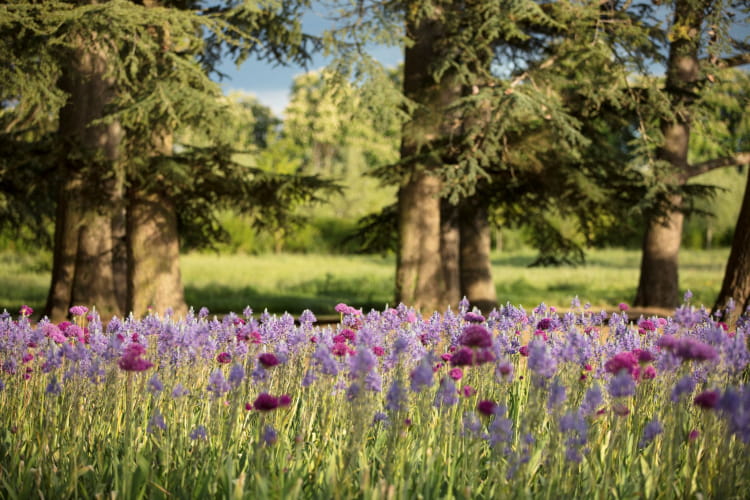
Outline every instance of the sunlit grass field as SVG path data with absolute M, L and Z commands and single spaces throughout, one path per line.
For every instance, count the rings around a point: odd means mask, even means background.
M 197 309 L 203 306 L 217 314 L 241 310 L 248 305 L 260 312 L 266 308 L 273 313 L 297 313 L 309 308 L 317 314 L 330 314 L 334 305 L 342 301 L 357 307 L 382 309 L 385 304 L 393 305 L 395 266 L 395 258 L 391 256 L 285 254 L 260 256 L 192 253 L 182 256 L 181 264 L 187 302 Z M 528 267 L 536 255 L 531 250 L 493 254 L 493 271 L 500 303 L 509 302 L 529 308 L 543 301 L 549 305 L 567 307 L 575 295 L 597 307 L 610 307 L 633 299 L 639 276 L 640 252 L 636 250 L 610 249 L 590 251 L 585 265 L 550 268 Z M 38 310 L 42 309 L 49 284 L 50 257 L 2 253 L 0 257 L 0 311 L 4 308 L 14 312 L 24 303 Z M 712 305 L 721 285 L 728 249 L 698 251 L 683 251 L 680 258 L 680 286 L 683 291 L 690 289 L 694 295 L 694 303 Z

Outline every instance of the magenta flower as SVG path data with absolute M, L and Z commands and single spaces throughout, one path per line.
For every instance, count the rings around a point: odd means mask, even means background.
M 30 306 L 23 304 L 19 310 L 19 314 L 24 317 L 29 316 L 35 311 Z
M 278 398 L 267 393 L 261 393 L 256 398 L 252 405 L 254 409 L 261 411 L 270 411 L 276 409 L 279 405 L 279 400 Z
M 473 363 L 473 353 L 471 349 L 467 347 L 463 347 L 451 355 L 450 362 L 452 366 L 471 366 Z
M 280 408 L 281 407 L 286 407 L 290 405 L 292 400 L 290 396 L 286 394 L 279 396 L 279 400 L 278 398 Z
M 521 356 L 528 357 L 529 353 L 529 350 L 528 345 L 524 345 L 519 348 L 519 353 Z
M 492 346 L 492 337 L 488 330 L 482 326 L 477 324 L 472 324 L 464 328 L 462 334 L 459 338 L 459 344 L 468 347 L 472 347 L 487 348 Z
M 711 409 L 715 408 L 718 403 L 720 395 L 719 391 L 713 390 L 706 390 L 697 395 L 694 399 L 694 403 L 695 405 L 705 409 Z
M 140 344 L 132 343 L 126 347 L 124 354 L 118 361 L 118 366 L 125 371 L 134 371 L 139 372 L 144 371 L 152 367 L 153 363 L 146 359 L 142 358 L 142 355 L 146 352 L 145 347 Z
M 629 306 L 625 303 L 619 303 L 618 306 L 619 310 L 623 312 L 629 310 Z
M 485 321 L 485 317 L 480 314 L 473 312 L 468 312 L 464 314 L 463 319 L 468 322 L 473 323 L 481 323 Z
M 627 351 L 625 352 L 620 352 L 606 362 L 604 366 L 606 372 L 610 373 L 615 375 L 624 370 L 635 379 L 637 379 L 639 373 L 638 358 L 631 352 Z
M 345 339 L 349 341 L 354 342 L 356 338 L 356 335 L 354 331 L 350 329 L 346 328 L 342 329 L 340 333 L 343 337 Z
M 258 356 L 258 360 L 264 368 L 270 368 L 281 363 L 278 358 L 272 353 L 263 353 Z
M 463 376 L 463 371 L 459 368 L 454 368 L 449 371 L 449 375 L 452 379 L 457 381 L 461 379 Z
M 385 352 L 383 348 L 379 346 L 374 346 L 372 349 L 373 353 L 377 356 L 379 357 L 384 355 Z
M 227 352 L 222 352 L 218 354 L 216 359 L 219 363 L 223 364 L 227 364 L 231 362 L 233 360 L 232 359 L 231 355 Z
M 489 400 L 483 400 L 478 402 L 477 407 L 478 411 L 482 414 L 488 416 L 493 415 L 496 408 L 497 408 L 497 404 L 493 401 Z

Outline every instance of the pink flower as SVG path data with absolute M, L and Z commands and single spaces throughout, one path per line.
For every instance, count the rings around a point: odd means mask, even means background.
M 231 363 L 232 359 L 231 355 L 227 352 L 222 352 L 217 355 L 217 361 L 222 364 L 226 364 Z
M 454 368 L 449 371 L 449 376 L 454 380 L 460 380 L 463 376 L 463 371 L 459 368 Z
M 341 330 L 340 334 L 347 340 L 353 342 L 355 341 L 356 335 L 354 331 L 350 329 L 346 328 Z
M 372 349 L 373 353 L 377 356 L 379 357 L 384 355 L 385 352 L 383 348 L 379 346 L 374 346 Z
M 469 385 L 465 385 L 462 389 L 462 394 L 466 397 L 470 397 L 476 393 L 475 389 Z
M 279 397 L 279 406 L 282 407 L 286 407 L 290 405 L 291 403 L 291 398 L 289 395 L 285 394 L 280 396 Z
M 146 351 L 145 347 L 140 344 L 132 343 L 126 347 L 123 355 L 118 361 L 118 365 L 122 370 L 129 371 L 138 371 L 136 372 L 144 371 L 152 367 L 153 363 L 141 357 Z
M 19 314 L 24 317 L 29 316 L 35 311 L 30 306 L 23 304 L 25 305 L 22 305 L 19 311 Z
M 524 345 L 519 348 L 519 353 L 521 356 L 528 357 L 529 353 L 528 345 Z
M 645 367 L 641 376 L 643 380 L 651 380 L 655 378 L 657 374 L 655 369 L 653 365 L 649 365 Z
M 69 310 L 70 314 L 74 316 L 83 316 L 88 312 L 88 308 L 84 306 L 78 305 L 76 306 L 72 306 Z
M 629 310 L 629 306 L 625 303 L 619 303 L 618 306 L 619 310 L 623 312 Z
M 627 351 L 625 352 L 621 352 L 617 354 L 605 363 L 605 371 L 615 375 L 624 370 L 628 372 L 634 379 L 637 379 L 639 370 L 638 365 L 638 358 L 631 352 Z

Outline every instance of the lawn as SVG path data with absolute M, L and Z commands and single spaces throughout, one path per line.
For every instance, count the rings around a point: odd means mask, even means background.
M 392 304 L 395 262 L 392 256 L 282 254 L 258 256 L 192 253 L 182 256 L 182 271 L 187 302 L 196 308 L 207 307 L 214 313 L 241 311 L 247 304 L 259 312 L 266 308 L 273 313 L 289 312 L 297 315 L 306 308 L 318 314 L 333 313 L 334 305 L 342 301 L 358 307 L 382 309 L 385 304 Z M 549 305 L 567 307 L 575 295 L 597 307 L 613 306 L 619 303 L 632 301 L 639 276 L 640 252 L 635 250 L 610 249 L 591 251 L 585 265 L 575 267 L 533 268 L 527 267 L 535 258 L 533 250 L 493 254 L 493 270 L 499 301 L 530 308 L 543 301 Z M 0 307 L 15 313 L 24 302 L 39 311 L 43 306 L 49 283 L 50 257 L 4 253 L 0 257 Z M 690 289 L 694 295 L 694 303 L 712 305 L 721 285 L 728 249 L 701 251 L 683 251 L 681 255 L 681 290 Z

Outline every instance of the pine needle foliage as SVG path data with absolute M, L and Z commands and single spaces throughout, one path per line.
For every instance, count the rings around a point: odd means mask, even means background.
M 90 159 L 91 178 L 122 177 L 131 186 L 166 188 L 175 198 L 186 232 L 210 239 L 221 235 L 214 212 L 226 204 L 259 211 L 257 219 L 267 225 L 288 223 L 295 203 L 312 199 L 318 189 L 332 189 L 334 185 L 312 176 L 296 178 L 248 169 L 230 161 L 222 134 L 223 125 L 229 122 L 229 106 L 211 77 L 221 59 L 228 56 L 239 63 L 252 56 L 282 64 L 306 62 L 320 40 L 302 32 L 300 18 L 309 2 L 260 1 L 252 2 L 143 1 L 71 2 L 55 1 L 9 1 L 0 6 L 0 76 L 4 83 L 0 91 L 2 110 L 0 142 L 5 149 L 24 141 L 28 145 L 16 151 L 34 155 L 34 162 L 55 173 L 56 152 L 60 149 L 59 137 L 43 135 L 43 130 L 55 130 L 56 118 L 68 98 L 58 82 L 66 65 L 78 47 L 97 47 L 108 63 L 103 77 L 112 83 L 114 93 L 103 116 L 88 126 L 117 123 L 124 132 L 118 162 L 103 165 Z M 201 147 L 180 143 L 176 155 L 155 155 L 153 137 L 165 134 L 184 135 L 190 129 L 203 131 Z M 13 224 L 38 216 L 38 210 L 32 207 L 4 218 Z M 9 186 L 21 179 L 20 168 L 1 170 Z M 50 178 L 31 175 L 30 186 L 43 186 Z M 41 147 L 48 147 L 46 154 L 35 154 Z M 23 176 L 33 171 L 24 166 Z M 79 154 L 68 149 L 66 155 Z

